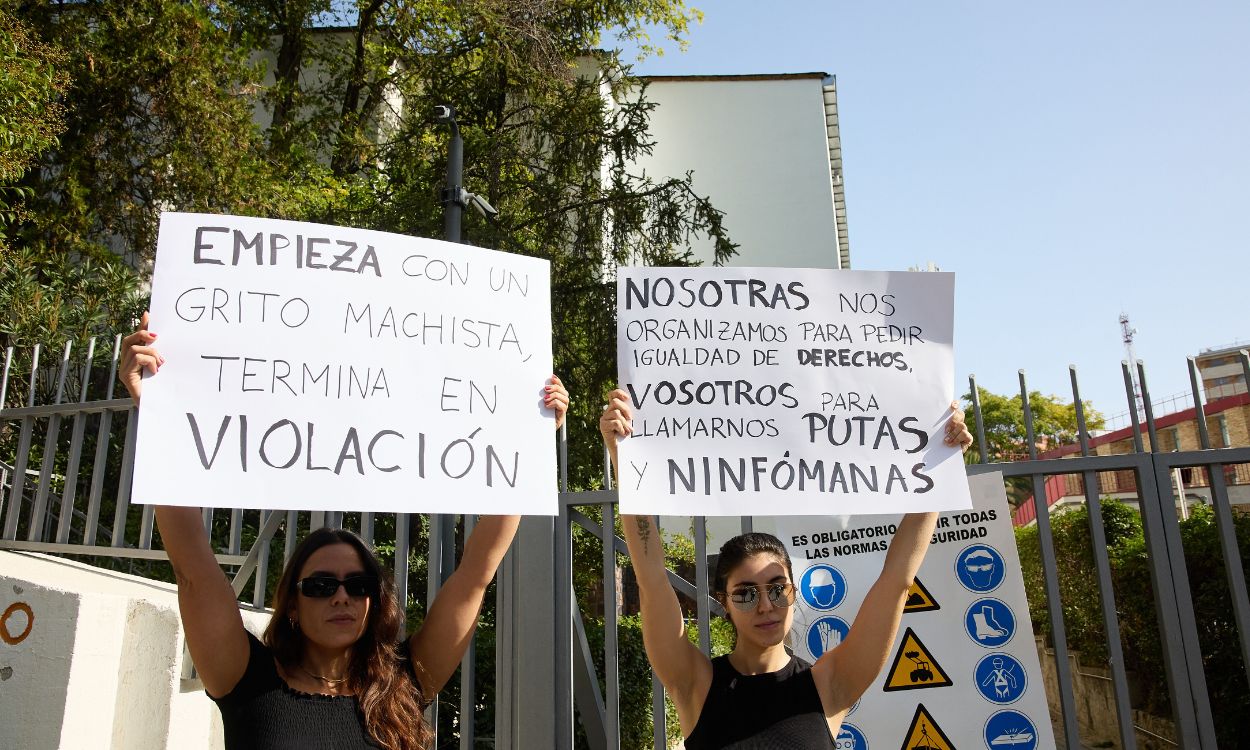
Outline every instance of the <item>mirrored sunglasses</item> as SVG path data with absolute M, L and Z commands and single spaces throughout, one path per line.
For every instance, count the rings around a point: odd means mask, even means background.
M 378 580 L 375 576 L 359 575 L 340 580 L 331 576 L 314 576 L 305 578 L 297 582 L 297 588 L 304 596 L 312 598 L 327 598 L 333 596 L 341 585 L 348 595 L 354 597 L 360 597 L 371 596 L 378 593 Z
M 763 586 L 752 586 L 735 589 L 730 595 L 729 599 L 738 610 L 749 611 L 757 607 L 760 600 L 761 588 L 773 606 L 783 608 L 791 606 L 795 600 L 795 586 L 791 583 L 776 583 Z

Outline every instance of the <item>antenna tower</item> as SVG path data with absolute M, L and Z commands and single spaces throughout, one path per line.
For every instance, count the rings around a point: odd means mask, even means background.
M 1133 346 L 1133 342 L 1137 329 L 1131 326 L 1128 314 L 1122 312 L 1119 317 L 1122 339 L 1124 345 L 1125 355 L 1129 365 L 1135 400 L 1134 407 L 1140 417 L 1144 417 L 1144 408 L 1137 369 L 1137 360 Z

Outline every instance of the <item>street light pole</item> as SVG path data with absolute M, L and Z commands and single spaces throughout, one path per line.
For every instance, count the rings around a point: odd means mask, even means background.
M 463 175 L 463 143 L 455 117 L 455 109 L 449 105 L 434 106 L 434 122 L 448 125 L 452 136 L 449 145 L 445 187 L 441 192 L 441 199 L 444 210 L 444 239 L 450 242 L 461 243 L 461 225 L 464 206 Z M 431 518 L 430 533 L 438 535 L 438 560 L 428 560 L 430 581 L 429 590 L 432 597 L 451 574 L 455 565 L 455 529 L 456 519 L 454 514 L 437 514 Z
M 440 194 L 444 212 L 444 239 L 450 242 L 461 243 L 461 226 L 464 203 L 462 183 L 463 175 L 463 143 L 455 117 L 455 109 L 449 105 L 434 106 L 433 114 L 435 122 L 448 125 L 451 130 L 445 186 Z M 427 613 L 442 586 L 450 576 L 455 566 L 455 514 L 431 514 L 429 519 L 427 557 Z M 437 699 L 426 710 L 426 718 L 436 735 L 438 730 L 438 718 Z M 472 642 L 468 652 L 473 653 Z
M 463 166 L 463 143 L 455 117 L 455 109 L 447 104 L 434 107 L 435 122 L 449 125 L 451 133 L 445 186 L 441 193 L 441 198 L 444 209 L 444 239 L 450 242 L 461 242 L 461 223 L 464 206 L 462 194 Z

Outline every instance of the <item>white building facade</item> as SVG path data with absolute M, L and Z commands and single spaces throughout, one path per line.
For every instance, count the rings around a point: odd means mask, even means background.
M 692 170 L 695 193 L 709 197 L 714 206 L 725 213 L 725 226 L 739 249 L 732 266 L 850 268 L 835 81 L 824 72 L 720 76 L 645 76 L 647 99 L 655 104 L 649 125 L 656 144 L 653 152 L 636 164 L 654 178 L 681 177 Z M 713 259 L 710 241 L 691 248 L 707 264 Z

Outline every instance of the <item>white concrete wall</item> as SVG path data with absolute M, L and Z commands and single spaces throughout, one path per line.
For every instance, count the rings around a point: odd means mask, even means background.
M 653 153 L 636 164 L 654 178 L 681 177 L 693 169 L 696 192 L 709 196 L 715 206 L 726 213 L 726 228 L 740 247 L 731 265 L 748 266 L 837 268 L 839 263 L 829 152 L 821 78 L 659 78 L 651 81 L 646 97 L 656 104 L 649 126 L 656 145 Z M 704 241 L 691 248 L 706 264 L 712 259 L 712 243 Z
M 0 748 L 153 750 L 224 747 L 219 712 L 196 683 L 181 680 L 184 643 L 174 586 L 101 569 L 68 560 L 29 553 L 0 552 L 0 612 L 7 613 L 0 620 L 0 718 Z M 261 632 L 269 618 L 267 613 L 244 610 L 244 621 L 253 632 Z

